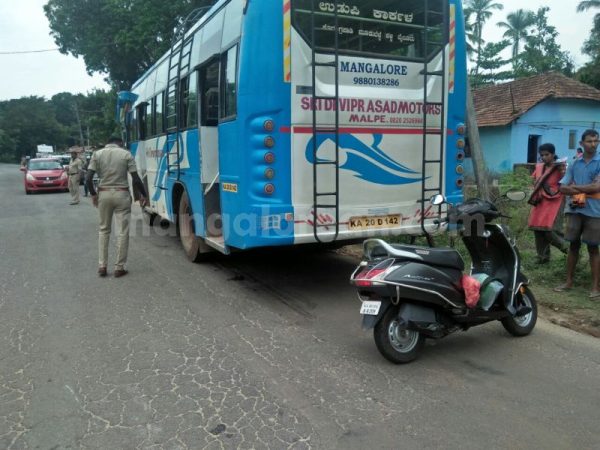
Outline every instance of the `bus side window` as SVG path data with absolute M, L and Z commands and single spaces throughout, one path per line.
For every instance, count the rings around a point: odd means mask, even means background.
M 198 77 L 197 72 L 193 72 L 181 81 L 182 90 L 181 91 L 182 98 L 181 102 L 182 106 L 182 121 L 181 126 L 184 128 L 189 128 L 198 126 L 197 119 L 197 104 L 198 106 L 197 83 Z
M 146 105 L 146 127 L 147 137 L 151 137 L 155 135 L 155 126 L 153 112 L 153 102 L 151 99 Z
M 229 119 L 235 117 L 237 113 L 237 60 L 238 46 L 235 45 L 222 55 L 222 63 L 221 96 L 221 107 L 220 111 L 222 119 Z
M 138 112 L 139 110 L 140 109 L 136 108 L 131 111 L 131 121 L 129 125 L 129 142 L 134 142 L 138 141 Z
M 202 111 L 201 124 L 205 126 L 218 126 L 219 106 L 219 72 L 220 60 L 216 59 L 202 70 L 202 94 L 201 101 Z
M 156 127 L 155 128 L 156 134 L 161 134 L 165 132 L 164 120 L 163 103 L 164 93 L 162 92 L 155 96 L 154 103 L 154 114 Z
M 147 132 L 147 128 L 146 107 L 146 103 L 142 103 L 136 108 L 138 112 L 138 128 L 139 132 L 138 135 L 140 140 L 145 140 L 148 135 Z

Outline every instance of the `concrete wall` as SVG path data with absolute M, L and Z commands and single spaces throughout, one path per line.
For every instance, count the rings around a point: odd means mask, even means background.
M 526 163 L 528 154 L 528 143 L 530 135 L 539 135 L 538 145 L 549 141 L 555 145 L 559 157 L 573 158 L 584 130 L 590 128 L 600 129 L 600 103 L 584 100 L 555 100 L 551 99 L 538 104 L 510 125 L 505 127 L 488 127 L 480 128 L 480 136 L 486 165 L 489 171 L 495 173 L 503 173 L 511 171 L 514 163 Z M 569 148 L 569 136 L 571 132 L 575 132 L 575 144 L 573 148 Z M 468 159 L 465 166 L 468 173 L 472 173 L 472 162 Z

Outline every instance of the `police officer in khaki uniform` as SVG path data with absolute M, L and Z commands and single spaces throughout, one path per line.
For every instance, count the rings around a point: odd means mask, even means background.
M 114 276 L 118 278 L 128 274 L 125 265 L 127 260 L 129 240 L 129 228 L 132 199 L 130 192 L 127 174 L 131 175 L 133 184 L 140 194 L 139 202 L 142 208 L 147 204 L 146 192 L 142 182 L 137 172 L 135 161 L 131 153 L 121 147 L 123 143 L 120 137 L 115 136 L 110 138 L 107 145 L 103 148 L 94 152 L 88 167 L 86 181 L 94 206 L 98 208 L 100 221 L 99 234 L 99 264 L 98 275 L 104 278 L 107 274 L 108 249 L 113 215 L 115 216 L 117 229 L 117 251 Z M 96 171 L 100 179 L 97 194 L 94 187 L 93 178 Z
M 69 164 L 68 171 L 68 186 L 71 196 L 71 200 L 70 205 L 75 205 L 79 204 L 79 198 L 80 194 L 79 190 L 80 176 L 80 172 L 83 168 L 84 163 L 79 157 L 78 153 L 75 151 L 71 151 L 71 160 Z

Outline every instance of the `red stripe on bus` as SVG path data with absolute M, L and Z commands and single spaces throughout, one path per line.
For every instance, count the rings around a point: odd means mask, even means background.
M 339 127 L 339 134 L 373 134 L 423 134 L 423 128 L 363 128 Z M 293 134 L 313 134 L 313 127 L 293 127 Z M 291 127 L 281 127 L 279 131 L 286 133 L 291 133 Z M 440 129 L 428 129 L 430 131 L 439 133 Z M 332 133 L 321 133 L 324 134 L 334 134 Z

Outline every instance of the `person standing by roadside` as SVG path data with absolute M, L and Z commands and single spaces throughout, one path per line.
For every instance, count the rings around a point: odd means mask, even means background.
M 71 151 L 71 158 L 68 169 L 68 186 L 71 196 L 71 200 L 70 205 L 75 205 L 79 204 L 79 198 L 80 194 L 79 190 L 80 178 L 80 173 L 83 169 L 84 162 L 79 158 L 78 152 L 74 151 Z
M 589 129 L 584 132 L 580 143 L 584 151 L 582 157 L 573 162 L 560 182 L 560 192 L 569 196 L 566 209 L 567 221 L 567 229 L 565 237 L 570 243 L 567 265 L 566 283 L 553 289 L 559 292 L 571 289 L 580 249 L 581 241 L 587 245 L 589 256 L 592 278 L 592 287 L 588 298 L 595 299 L 600 298 L 600 257 L 599 253 L 600 237 L 600 156 L 597 152 L 599 141 L 599 133 L 595 130 Z
M 565 173 L 565 164 L 557 161 L 554 144 L 546 143 L 539 146 L 539 154 L 542 162 L 537 164 L 532 176 L 535 181 L 533 194 L 528 202 L 533 205 L 529 218 L 528 225 L 534 233 L 537 255 L 537 263 L 544 264 L 550 261 L 550 245 L 554 246 L 564 253 L 568 253 L 568 244 L 555 230 L 556 221 L 561 209 L 563 197 L 559 190 L 559 182 Z
M 91 195 L 93 205 L 99 209 L 99 262 L 98 275 L 104 278 L 107 274 L 108 247 L 111 231 L 112 219 L 114 215 L 117 228 L 117 251 L 114 274 L 117 278 L 125 275 L 129 272 L 125 268 L 128 254 L 129 238 L 129 228 L 132 199 L 130 192 L 127 174 L 131 175 L 133 184 L 140 194 L 139 202 L 142 208 L 147 204 L 146 193 L 144 186 L 137 172 L 135 161 L 131 153 L 121 147 L 123 143 L 120 137 L 113 136 L 108 140 L 108 144 L 103 148 L 94 152 L 88 167 L 86 183 Z M 94 186 L 93 179 L 97 171 L 100 181 L 97 193 Z

